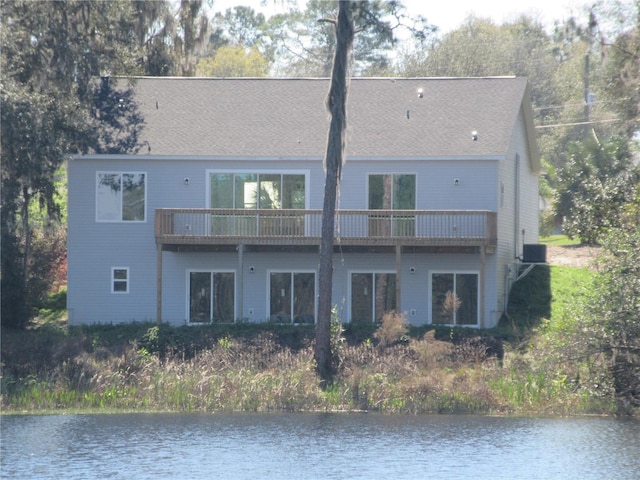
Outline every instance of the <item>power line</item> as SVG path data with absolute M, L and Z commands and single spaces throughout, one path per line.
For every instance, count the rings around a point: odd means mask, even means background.
M 604 123 L 609 123 L 620 122 L 621 120 L 617 118 L 613 119 L 610 119 L 595 121 L 576 122 L 560 124 L 544 125 L 537 126 L 534 128 L 538 129 L 551 128 L 563 127 L 576 126 L 593 124 Z

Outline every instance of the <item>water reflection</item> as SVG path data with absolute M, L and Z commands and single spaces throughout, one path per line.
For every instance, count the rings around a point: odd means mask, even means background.
M 387 416 L 367 414 L 181 415 L 124 415 L 20 416 L 2 418 L 2 479 L 76 479 L 99 478 L 126 479 L 288 479 L 471 479 L 591 479 L 614 478 L 618 480 L 640 478 L 640 421 L 602 418 L 557 419 L 454 416 Z

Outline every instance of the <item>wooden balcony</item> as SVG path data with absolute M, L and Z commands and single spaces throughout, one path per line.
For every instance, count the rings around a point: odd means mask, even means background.
M 155 214 L 155 231 L 156 243 L 164 247 L 240 245 L 305 246 L 320 245 L 322 210 L 283 210 L 205 209 L 156 209 Z M 496 213 L 487 211 L 379 210 L 340 210 L 336 212 L 335 233 L 335 243 L 344 246 L 359 246 L 472 247 L 495 247 L 497 243 Z

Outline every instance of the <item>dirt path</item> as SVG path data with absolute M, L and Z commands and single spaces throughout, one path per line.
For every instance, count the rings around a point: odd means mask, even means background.
M 601 247 L 593 246 L 574 245 L 568 246 L 555 246 L 547 245 L 547 262 L 552 265 L 582 267 L 592 267 L 595 259 L 599 253 Z

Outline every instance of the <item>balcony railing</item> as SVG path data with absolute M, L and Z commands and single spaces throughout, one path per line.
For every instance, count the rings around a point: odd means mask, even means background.
M 296 210 L 292 209 L 266 210 L 231 209 L 157 209 L 155 213 L 155 234 L 157 243 L 169 245 L 220 245 L 241 243 L 271 245 L 320 245 L 322 210 Z M 462 211 L 406 210 L 336 210 L 335 233 L 336 242 L 345 245 L 376 245 L 455 246 L 495 246 L 497 242 L 496 212 L 469 210 Z

